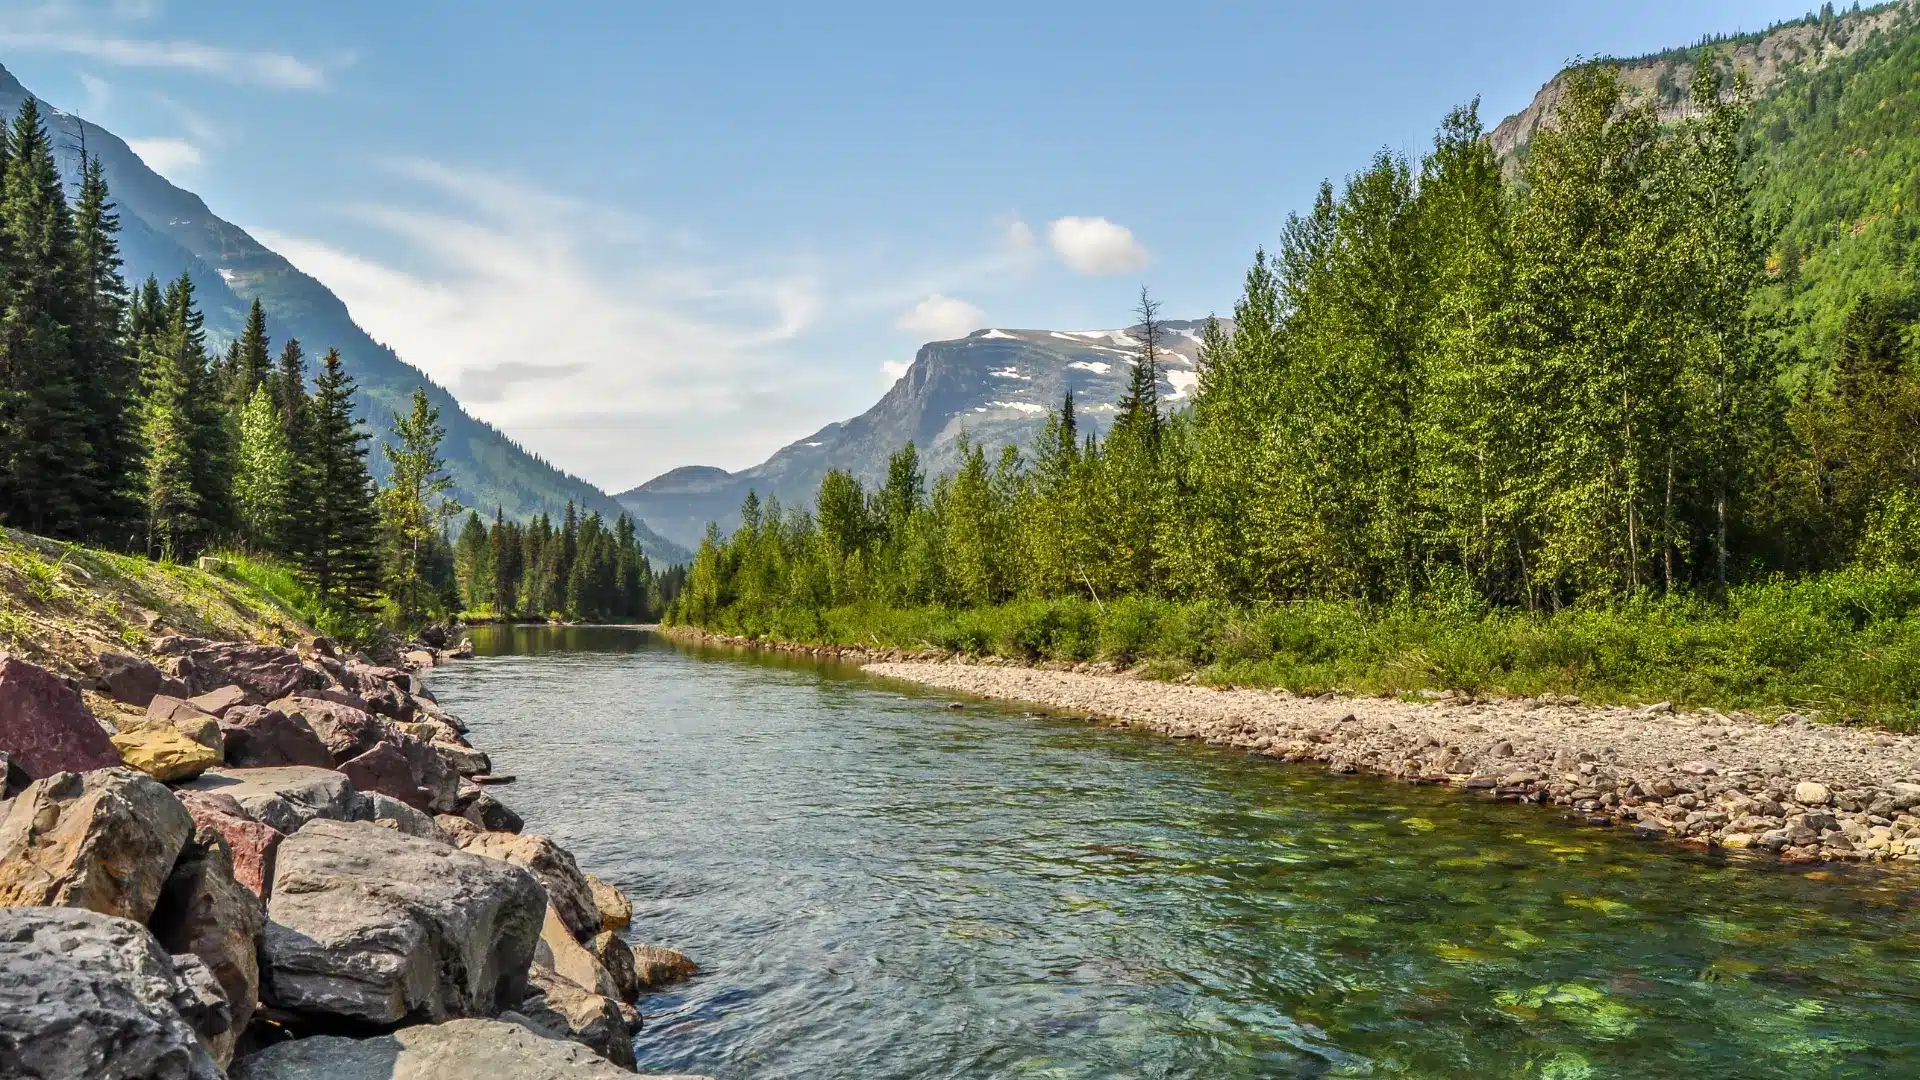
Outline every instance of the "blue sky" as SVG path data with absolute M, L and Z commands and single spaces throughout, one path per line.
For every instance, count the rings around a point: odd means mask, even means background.
M 1320 178 L 1344 176 L 1382 146 L 1417 154 L 1448 107 L 1479 95 L 1490 128 L 1574 55 L 1630 55 L 1800 15 L 1806 3 L 1718 0 L 1620 0 L 1605 4 L 1385 0 L 1365 5 L 1151 3 L 783 4 L 337 0 L 322 4 L 163 0 L 0 0 L 0 59 L 37 94 L 129 138 L 154 166 L 334 288 L 366 327 L 532 449 L 614 491 L 680 464 L 750 465 L 786 443 L 870 406 L 924 341 L 987 326 L 1077 329 L 1123 325 L 1140 284 L 1151 286 L 1171 318 L 1228 310 L 1254 246 L 1272 243 L 1288 213 L 1306 207 Z

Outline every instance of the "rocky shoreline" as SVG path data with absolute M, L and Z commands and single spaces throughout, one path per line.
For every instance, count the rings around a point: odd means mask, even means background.
M 1146 680 L 1103 663 L 1032 666 L 998 658 L 973 658 L 932 650 L 891 650 L 770 643 L 673 627 L 664 632 L 683 640 L 762 649 L 856 664 L 873 675 L 971 696 L 1020 702 L 1098 721 L 1345 773 L 1366 772 L 1413 783 L 1447 785 L 1495 799 L 1559 807 L 1594 826 L 1628 826 L 1643 836 L 1700 847 L 1731 849 L 1791 863 L 1838 862 L 1920 864 L 1920 738 L 1814 723 L 1793 714 L 1777 719 L 1704 710 L 1682 713 L 1665 702 L 1641 708 L 1588 706 L 1573 698 L 1480 700 L 1455 693 L 1412 701 L 1395 698 L 1299 697 L 1284 691 L 1228 689 Z
M 472 650 L 437 639 L 402 652 L 395 666 L 343 654 L 322 637 L 292 648 L 174 636 L 154 641 L 149 657 L 107 652 L 78 680 L 0 652 L 0 1021 L 0 1075 L 52 1079 L 96 1076 L 255 1080 L 497 1077 L 588 1078 L 632 1075 L 640 994 L 694 972 L 687 958 L 669 949 L 626 942 L 633 908 L 619 889 L 584 872 L 566 850 L 532 833 L 495 793 L 504 782 L 459 718 L 441 709 L 419 672 Z

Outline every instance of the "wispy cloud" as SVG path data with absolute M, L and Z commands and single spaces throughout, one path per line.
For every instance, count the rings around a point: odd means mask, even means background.
M 986 314 L 982 309 L 966 301 L 935 293 L 927 296 L 912 308 L 898 316 L 895 321 L 896 328 L 937 341 L 962 337 L 985 324 Z
M 169 179 L 179 182 L 182 177 L 202 164 L 203 157 L 199 148 L 185 139 L 160 137 L 156 138 L 130 138 L 128 144 L 146 165 Z
M 66 54 L 127 68 L 161 69 L 194 72 L 240 84 L 287 90 L 319 90 L 327 85 L 327 69 L 320 64 L 279 51 L 234 49 L 190 41 L 167 41 L 105 36 L 64 29 L 0 30 L 0 47 L 17 50 Z
M 630 485 L 675 465 L 703 460 L 738 467 L 792 438 L 791 426 L 815 415 L 833 374 L 792 361 L 787 346 L 817 326 L 824 305 L 820 272 L 803 261 L 765 255 L 737 263 L 705 262 L 691 255 L 683 239 L 631 216 L 606 211 L 497 176 L 418 160 L 391 166 L 417 185 L 417 198 L 344 207 L 344 214 L 383 235 L 378 258 L 346 250 L 337 243 L 257 230 L 261 239 L 337 292 L 368 331 L 463 397 L 478 415 L 498 424 L 543 455 L 606 485 Z

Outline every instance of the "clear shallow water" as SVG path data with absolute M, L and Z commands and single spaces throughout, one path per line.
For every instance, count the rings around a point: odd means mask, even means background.
M 704 969 L 693 982 L 641 1000 L 640 1071 L 753 1079 L 1310 1077 L 1769 1078 L 1920 1076 L 1920 880 L 1739 868 L 1556 821 L 1556 815 L 1365 778 L 1345 778 L 976 703 L 966 707 L 826 665 L 687 649 L 637 630 L 485 628 L 473 635 L 483 657 L 437 670 L 432 685 L 516 784 L 500 792 L 536 831 L 553 837 L 635 899 L 634 937 L 686 950 Z

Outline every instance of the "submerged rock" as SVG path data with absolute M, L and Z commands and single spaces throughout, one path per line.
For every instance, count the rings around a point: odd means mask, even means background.
M 622 1070 L 577 1042 L 545 1036 L 525 1024 L 499 1020 L 465 1019 L 436 1024 L 407 1027 L 384 1036 L 358 1040 L 327 1035 L 278 1044 L 237 1062 L 231 1080 L 633 1080 L 633 1074 Z M 707 1080 L 699 1077 L 660 1077 L 655 1080 Z
M 220 987 L 204 963 L 193 955 L 169 956 L 141 924 L 134 921 L 71 908 L 0 908 L 0 1076 L 61 1080 L 88 1078 L 215 1080 L 222 1075 L 208 1044 L 237 1030 Z
M 689 958 L 679 951 L 655 945 L 641 945 L 631 950 L 640 987 L 643 991 L 657 989 L 683 980 L 698 973 L 697 965 Z
M 382 1024 L 492 1014 L 521 1001 L 545 909 L 543 891 L 530 873 L 517 867 L 368 824 L 316 820 L 281 844 L 263 942 L 264 1000 L 275 1007 L 308 1017 Z
M 65 772 L 33 783 L 12 802 L 0 823 L 0 905 L 79 907 L 144 923 L 151 913 L 177 857 L 195 828 L 187 811 L 165 787 L 135 770 L 120 768 L 79 774 Z

